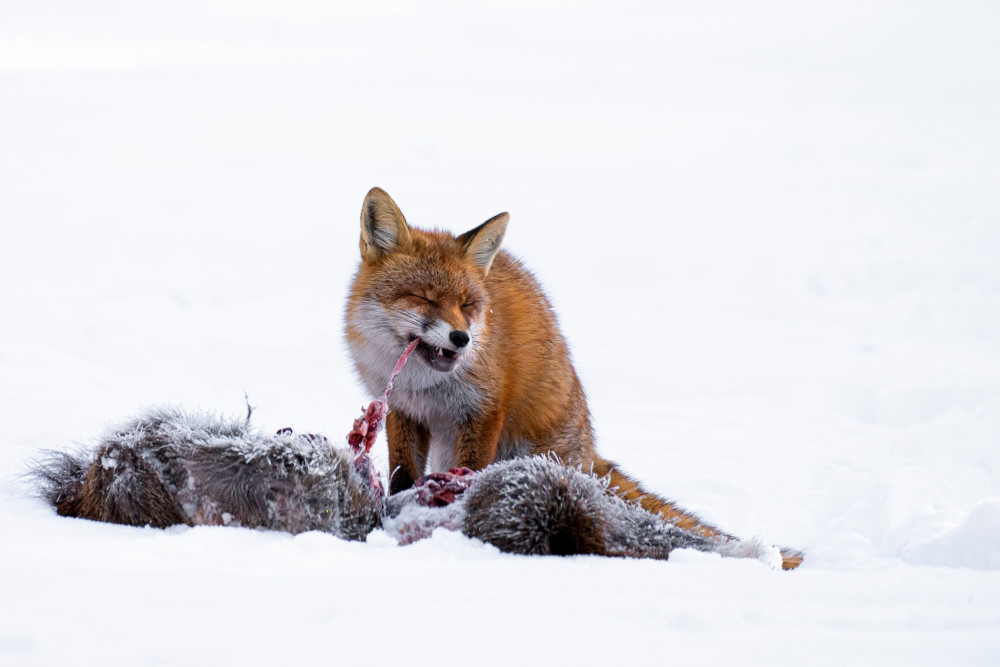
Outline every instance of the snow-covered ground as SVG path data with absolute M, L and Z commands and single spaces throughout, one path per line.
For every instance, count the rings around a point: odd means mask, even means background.
M 1000 196 L 1000 6 L 994 3 L 366 2 L 9 2 L 0 7 L 0 664 L 295 664 L 361 659 L 373 664 L 778 664 L 999 664 L 1000 660 Z M 555 304 L 590 399 L 601 451 L 647 484 L 731 531 L 809 549 L 806 564 L 789 574 L 756 563 L 678 551 L 669 562 L 512 557 L 452 533 L 401 549 L 379 533 L 359 545 L 321 534 L 290 535 L 221 528 L 139 529 L 64 519 L 27 494 L 18 476 L 37 449 L 69 447 L 148 404 L 169 403 L 241 414 L 247 392 L 260 426 L 345 434 L 364 401 L 341 340 L 343 300 L 357 258 L 358 212 L 372 185 L 387 188 L 413 224 L 464 231 L 502 210 L 513 214 L 505 245 L 535 270 Z

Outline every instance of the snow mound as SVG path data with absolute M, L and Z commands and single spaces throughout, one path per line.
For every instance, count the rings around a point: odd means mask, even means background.
M 903 558 L 912 563 L 926 565 L 960 567 L 983 570 L 1000 570 L 1000 497 L 993 497 L 981 501 L 967 516 L 963 522 L 954 528 L 932 539 L 910 548 L 904 551 Z

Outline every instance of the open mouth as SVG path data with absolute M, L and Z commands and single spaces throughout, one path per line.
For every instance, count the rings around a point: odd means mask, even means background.
M 459 354 L 452 350 L 431 345 L 421 340 L 416 349 L 421 359 L 429 366 L 435 370 L 444 372 L 452 370 L 457 364 L 459 360 Z

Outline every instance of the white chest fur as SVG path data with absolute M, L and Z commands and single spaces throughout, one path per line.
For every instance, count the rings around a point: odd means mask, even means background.
M 481 409 L 484 398 L 481 390 L 468 380 L 462 366 L 447 374 L 429 368 L 419 357 L 411 357 L 395 382 L 389 402 L 390 411 L 398 411 L 426 426 L 431 433 L 426 472 L 445 471 L 457 464 L 455 446 L 458 423 L 474 417 Z M 352 346 L 351 350 L 363 381 L 374 398 L 381 395 L 389 378 L 389 372 L 396 361 L 396 356 L 383 354 L 375 345 Z M 472 359 L 464 359 L 462 363 L 471 363 Z

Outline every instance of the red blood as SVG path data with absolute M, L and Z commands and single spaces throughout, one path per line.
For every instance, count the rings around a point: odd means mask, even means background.
M 449 505 L 471 485 L 473 471 L 464 467 L 451 469 L 446 473 L 440 472 L 427 475 L 417 480 L 413 486 L 418 490 L 414 497 L 417 503 L 430 507 L 439 507 Z

